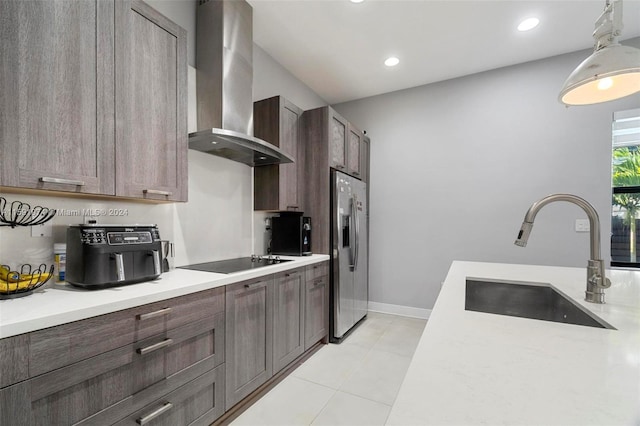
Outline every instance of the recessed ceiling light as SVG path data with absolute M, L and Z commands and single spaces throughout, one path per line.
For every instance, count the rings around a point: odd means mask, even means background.
M 389 67 L 391 67 L 395 66 L 399 63 L 399 59 L 396 57 L 388 57 L 384 62 L 385 65 Z
M 361 3 L 365 0 L 349 0 L 353 3 Z
M 523 20 L 518 26 L 517 29 L 520 31 L 528 31 L 536 27 L 539 23 L 539 19 L 534 17 Z

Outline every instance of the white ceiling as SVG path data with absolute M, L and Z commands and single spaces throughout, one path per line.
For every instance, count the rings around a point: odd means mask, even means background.
M 333 104 L 416 86 L 592 47 L 594 23 L 604 8 L 605 0 L 556 0 L 550 1 L 490 0 L 366 0 L 358 5 L 346 0 L 248 0 L 254 11 L 254 42 L 329 103 Z M 622 39 L 640 36 L 640 0 L 624 0 L 624 27 Z M 515 29 L 520 21 L 531 16 L 539 17 L 540 25 L 532 31 L 521 33 Z M 390 55 L 400 58 L 400 64 L 392 69 L 383 65 L 383 61 Z

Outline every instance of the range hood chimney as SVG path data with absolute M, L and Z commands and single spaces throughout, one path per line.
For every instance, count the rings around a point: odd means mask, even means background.
M 200 0 L 197 8 L 196 39 L 197 119 L 199 131 L 189 134 L 189 148 L 234 160 L 252 166 L 295 162 L 293 158 L 268 142 L 252 136 L 253 132 L 253 100 L 252 96 L 253 70 L 253 53 L 252 8 L 245 0 Z

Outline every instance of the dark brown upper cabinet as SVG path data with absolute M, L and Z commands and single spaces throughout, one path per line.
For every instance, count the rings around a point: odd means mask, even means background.
M 311 217 L 313 224 L 312 230 L 313 252 L 329 254 L 330 246 L 329 236 L 330 232 L 330 174 L 332 168 L 367 182 L 369 178 L 369 140 L 365 138 L 364 134 L 330 107 L 326 106 L 305 111 L 303 117 L 303 134 L 305 157 L 305 168 L 301 179 L 303 183 L 301 192 L 305 197 L 305 214 Z
M 361 180 L 366 183 L 370 183 L 370 139 L 368 136 L 364 135 L 362 139 L 361 160 L 361 167 L 362 171 L 361 176 Z M 369 187 L 367 187 L 367 195 L 369 192 Z
M 362 179 L 362 163 L 361 158 L 363 133 L 349 122 L 348 132 L 347 149 L 347 173 L 355 177 Z
M 362 169 L 361 152 L 363 133 L 356 127 L 350 123 L 331 108 L 327 106 L 328 123 L 329 127 L 328 131 L 329 141 L 329 167 L 333 168 L 358 178 L 362 177 Z
M 328 108 L 329 142 L 330 153 L 329 160 L 330 158 L 329 166 L 341 171 L 346 172 L 347 168 L 348 143 L 349 137 L 349 123 L 336 112 L 332 109 Z
M 161 200 L 185 201 L 187 196 L 187 85 L 186 32 L 140 0 L 49 0 L 45 1 L 0 1 L 1 26 L 0 67 L 3 77 L 0 93 L 0 186 L 8 190 L 41 190 Z
M 292 103 L 280 96 L 269 98 L 254 103 L 254 135 L 278 147 L 295 159 L 295 163 L 275 165 L 259 166 L 254 168 L 254 210 L 279 211 L 304 211 L 300 179 L 304 171 L 304 154 L 301 139 L 302 129 L 301 120 L 303 111 Z
M 113 75 L 114 53 L 114 0 L 79 1 L 50 0 L 46 1 L 0 1 L 0 14 L 2 18 L 0 52 L 0 70 L 2 77 L 0 93 L 0 186 L 61 191 L 91 194 L 114 195 L 114 82 Z
M 187 44 L 186 31 L 143 2 L 124 0 L 116 3 L 116 27 L 122 36 L 116 38 L 116 182 L 116 195 L 120 196 L 160 200 L 187 201 Z

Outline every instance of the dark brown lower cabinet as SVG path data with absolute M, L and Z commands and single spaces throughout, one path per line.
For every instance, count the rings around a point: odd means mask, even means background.
M 294 360 L 304 352 L 304 319 L 305 269 L 301 268 L 276 275 L 274 279 L 275 298 L 274 319 L 273 369 L 275 374 Z
M 216 404 L 201 414 L 212 421 L 224 412 L 224 372 L 225 312 L 221 311 L 136 342 L 131 343 L 48 372 L 0 389 L 0 422 L 3 426 L 22 425 L 112 425 L 127 416 L 152 404 L 192 382 L 199 383 L 215 369 L 217 399 L 213 400 Z M 119 318 L 122 313 L 114 313 L 102 317 L 106 322 L 114 315 Z M 217 297 L 224 297 L 222 288 Z M 88 323 L 93 324 L 95 320 L 91 318 Z M 223 303 L 214 303 L 221 308 Z
M 274 289 L 272 276 L 233 284 L 226 287 L 226 332 L 227 340 L 225 344 L 226 350 L 226 407 L 229 409 L 264 383 L 273 375 L 273 311 Z
M 328 261 L 317 264 L 284 272 L 265 278 L 257 279 L 226 286 L 226 384 L 227 388 L 226 399 L 227 411 L 304 353 L 308 349 L 327 337 L 328 325 Z
M 328 276 L 324 275 L 305 282 L 305 302 L 306 308 L 304 326 L 305 324 L 304 337 L 304 350 L 308 349 L 326 336 L 328 332 L 328 326 L 327 322 L 328 314 Z
M 173 426 L 180 425 L 209 425 L 224 413 L 224 381 L 225 377 L 223 364 L 182 386 L 115 424 L 118 426 L 135 425 Z
M 0 426 L 65 425 L 100 426 L 107 425 L 209 425 L 320 341 L 326 341 L 328 326 L 328 262 L 322 263 L 187 295 L 0 340 Z

